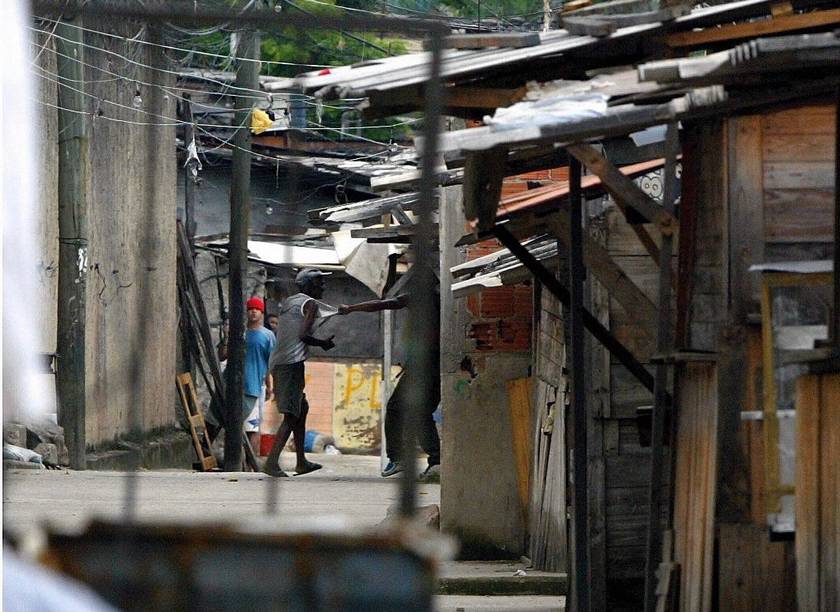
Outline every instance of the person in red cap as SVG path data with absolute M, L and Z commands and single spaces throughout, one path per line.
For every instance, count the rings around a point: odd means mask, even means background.
M 273 392 L 272 376 L 269 370 L 269 359 L 276 343 L 275 335 L 263 325 L 265 308 L 264 301 L 258 297 L 251 297 L 246 303 L 247 314 L 246 349 L 244 372 L 244 403 L 243 408 L 245 421 L 243 429 L 247 434 L 252 447 L 259 450 L 260 434 L 260 425 L 262 418 L 262 411 L 265 401 L 271 399 Z

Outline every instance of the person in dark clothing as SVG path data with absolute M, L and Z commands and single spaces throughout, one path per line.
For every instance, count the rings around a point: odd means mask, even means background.
M 409 390 L 420 375 L 410 364 L 406 364 L 396 386 L 387 403 L 385 418 L 385 438 L 386 452 L 389 462 L 381 473 L 382 477 L 388 477 L 403 471 L 405 467 L 401 453 Z M 440 441 L 433 415 L 440 401 L 440 348 L 439 333 L 430 339 L 434 376 L 422 378 L 428 386 L 425 396 L 431 399 L 418 416 L 418 421 L 414 426 L 419 444 L 428 457 L 428 466 L 423 475 L 440 463 Z M 376 312 L 386 310 L 397 310 L 406 308 L 411 298 L 407 293 L 393 298 L 369 301 L 351 305 L 343 305 L 339 307 L 339 314 L 348 314 L 356 312 Z M 434 324 L 433 329 L 438 330 L 440 325 Z M 434 310 L 439 318 L 439 307 Z

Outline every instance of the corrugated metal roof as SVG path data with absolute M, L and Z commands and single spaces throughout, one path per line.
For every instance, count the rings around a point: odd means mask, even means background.
M 526 211 L 530 212 L 546 206 L 553 206 L 561 199 L 568 197 L 570 188 L 568 181 L 562 181 L 555 184 L 530 190 L 511 196 L 500 201 L 497 212 L 497 221 L 506 219 Z M 621 167 L 620 171 L 629 177 L 636 177 L 659 169 L 664 166 L 664 159 L 658 159 Z M 582 177 L 581 184 L 584 194 L 590 197 L 603 191 L 601 179 L 593 174 Z
M 648 38 L 662 31 L 684 30 L 770 14 L 771 0 L 743 0 L 722 5 L 694 9 L 691 13 L 669 22 L 657 22 L 621 28 L 606 37 L 578 36 L 561 29 L 540 33 L 541 44 L 523 48 L 487 48 L 475 50 L 445 50 L 443 54 L 442 75 L 445 81 L 454 82 L 476 78 L 500 69 L 508 75 L 514 74 L 518 66 L 525 68 L 537 60 L 559 58 L 566 54 L 597 48 L 599 51 L 626 52 L 629 42 Z M 368 61 L 348 66 L 307 72 L 291 79 L 282 79 L 263 84 L 267 91 L 298 90 L 326 97 L 361 97 L 425 83 L 428 77 L 429 52 L 422 52 Z
M 765 103 L 813 95 L 821 91 L 831 91 L 840 79 L 836 67 L 840 59 L 840 37 L 837 32 L 758 39 L 739 45 L 728 51 L 703 57 L 659 61 L 641 65 L 638 69 L 582 82 L 562 83 L 556 88 L 544 87 L 529 99 L 499 110 L 480 127 L 441 134 L 440 148 L 443 152 L 487 150 L 499 146 L 514 146 L 546 141 L 566 143 L 632 132 L 656 125 L 716 112 L 729 111 Z M 772 75 L 783 81 L 774 85 L 769 79 Z M 654 86 L 653 79 L 662 82 Z

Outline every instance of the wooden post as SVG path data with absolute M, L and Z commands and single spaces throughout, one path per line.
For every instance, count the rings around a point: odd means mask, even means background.
M 840 245 L 840 208 L 840 86 L 835 92 L 835 148 L 834 171 L 834 239 L 833 260 L 833 305 L 830 329 L 834 352 L 840 354 Z
M 584 275 L 581 176 L 581 163 L 575 159 L 570 161 L 570 229 L 569 246 L 570 276 L 571 382 L 573 421 L 574 458 L 573 475 L 573 561 L 574 575 L 571 592 L 572 598 L 571 611 L 586 612 L 590 609 L 589 584 L 588 470 L 588 440 L 586 423 L 585 360 L 583 313 L 583 289 Z
M 85 425 L 86 408 L 85 361 L 86 286 L 88 246 L 87 231 L 89 143 L 84 95 L 81 90 L 84 86 L 84 62 L 83 33 L 76 20 L 57 22 L 55 39 L 59 80 L 58 99 L 59 166 L 58 171 L 59 227 L 58 329 L 57 346 L 57 391 L 59 404 L 58 413 L 59 422 L 64 428 L 72 469 L 86 468 L 85 452 L 86 448 Z
M 248 239 L 250 212 L 251 137 L 249 127 L 253 98 L 240 96 L 234 122 L 240 126 L 234 136 L 231 195 L 229 247 L 229 298 L 230 326 L 228 362 L 226 372 L 226 393 L 224 470 L 229 471 L 240 471 L 242 462 L 243 403 L 245 344 L 245 315 L 243 287 L 243 280 L 247 272 Z M 258 89 L 258 63 L 248 60 L 257 58 L 259 46 L 256 32 L 252 30 L 241 31 L 238 54 L 241 59 L 238 64 L 235 84 L 239 91 Z
M 653 612 L 656 604 L 656 573 L 661 557 L 661 514 L 662 496 L 665 412 L 672 407 L 668 392 L 670 366 L 663 362 L 656 365 L 651 438 L 651 456 L 645 578 L 645 612 Z M 659 271 L 659 325 L 657 337 L 657 352 L 664 356 L 673 350 L 673 332 L 671 320 L 671 309 L 673 233 L 668 226 L 663 225 Z M 666 138 L 667 156 L 664 173 L 663 209 L 668 215 L 672 215 L 676 195 L 676 167 L 679 150 L 679 134 L 677 124 L 672 122 L 667 128 Z

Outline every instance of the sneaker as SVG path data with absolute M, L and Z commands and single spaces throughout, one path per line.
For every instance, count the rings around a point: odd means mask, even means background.
M 419 482 L 431 483 L 440 483 L 440 469 L 439 464 L 430 464 L 418 477 Z
M 402 462 L 396 461 L 398 462 L 391 461 L 386 465 L 385 469 L 381 471 L 381 476 L 385 478 L 401 472 L 405 469 Z

